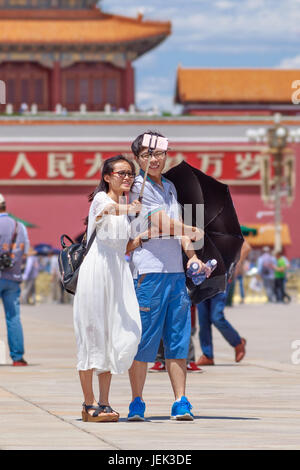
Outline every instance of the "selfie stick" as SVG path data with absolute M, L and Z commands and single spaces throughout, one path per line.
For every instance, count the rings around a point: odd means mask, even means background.
M 144 177 L 142 185 L 138 199 L 139 202 L 142 202 L 143 195 L 146 179 L 147 177 L 150 164 L 151 157 L 152 155 L 153 149 L 149 147 L 148 150 L 149 154 L 148 156 L 147 165 L 145 170 Z

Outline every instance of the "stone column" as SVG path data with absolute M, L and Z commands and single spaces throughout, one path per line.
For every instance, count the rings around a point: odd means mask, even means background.
M 135 103 L 135 72 L 133 67 L 131 63 L 132 62 L 128 60 L 126 63 L 126 67 L 124 73 L 124 79 L 123 94 L 123 98 L 122 100 L 124 109 L 128 110 L 130 105 L 136 104 Z
M 62 103 L 61 85 L 61 70 L 60 61 L 56 60 L 55 60 L 53 64 L 53 67 L 51 75 L 51 110 L 55 112 L 56 105 Z

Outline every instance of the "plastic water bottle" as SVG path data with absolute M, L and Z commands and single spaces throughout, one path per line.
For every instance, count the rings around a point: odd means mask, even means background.
M 190 277 L 195 285 L 199 285 L 206 279 L 206 275 L 204 269 L 199 272 L 199 264 L 195 262 L 194 261 L 189 268 L 186 273 L 188 277 Z M 209 259 L 205 265 L 211 269 L 211 272 L 215 269 L 217 265 L 217 261 L 215 259 L 211 259 L 210 261 Z

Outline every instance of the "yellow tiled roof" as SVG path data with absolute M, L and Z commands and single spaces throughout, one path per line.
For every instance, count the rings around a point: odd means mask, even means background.
M 224 102 L 278 102 L 291 103 L 292 92 L 296 91 L 292 89 L 292 82 L 296 80 L 300 80 L 300 70 L 262 69 L 190 69 L 178 68 L 177 75 L 177 92 L 176 101 L 179 103 L 188 103 L 207 102 L 211 103 Z
M 112 15 L 103 15 L 103 17 L 98 19 L 44 19 L 4 19 L 0 17 L 0 44 L 7 44 L 16 43 L 20 44 L 29 43 L 35 43 L 39 44 L 44 43 L 111 43 L 135 40 L 162 35 L 166 36 L 170 34 L 172 25 L 168 22 L 143 21 L 140 19 L 134 19 Z

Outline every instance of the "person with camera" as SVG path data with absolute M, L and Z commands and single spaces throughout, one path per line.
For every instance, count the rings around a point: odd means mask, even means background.
M 26 228 L 22 223 L 14 221 L 6 212 L 6 202 L 4 196 L 0 193 L 0 296 L 4 306 L 7 328 L 8 344 L 11 358 L 13 362 L 13 366 L 27 366 L 28 364 L 23 357 L 24 353 L 24 342 L 23 331 L 20 316 L 20 298 L 21 290 L 20 285 L 22 281 L 21 265 L 23 257 L 28 248 L 29 243 Z
M 142 396 L 146 378 L 148 362 L 154 362 L 162 338 L 164 343 L 166 367 L 169 375 L 175 398 L 171 411 L 171 419 L 193 421 L 192 406 L 185 395 L 186 383 L 186 360 L 188 356 L 191 332 L 190 300 L 187 291 L 182 256 L 182 247 L 189 257 L 188 266 L 193 262 L 197 262 L 201 269 L 205 266 L 195 255 L 191 241 L 199 241 L 203 236 L 203 232 L 198 228 L 182 223 L 175 186 L 170 181 L 162 176 L 167 156 L 167 139 L 159 133 L 149 131 L 138 136 L 132 144 L 131 149 L 140 168 L 140 173 L 136 178 L 130 194 L 130 201 L 139 199 L 143 192 L 141 214 L 132 224 L 132 230 L 143 231 L 146 225 L 159 234 L 158 238 L 153 237 L 132 253 L 132 268 L 142 323 L 142 338 L 132 366 L 129 371 L 132 393 L 132 400 L 129 406 L 128 421 L 143 421 L 146 406 Z M 156 142 L 151 150 L 152 141 Z

